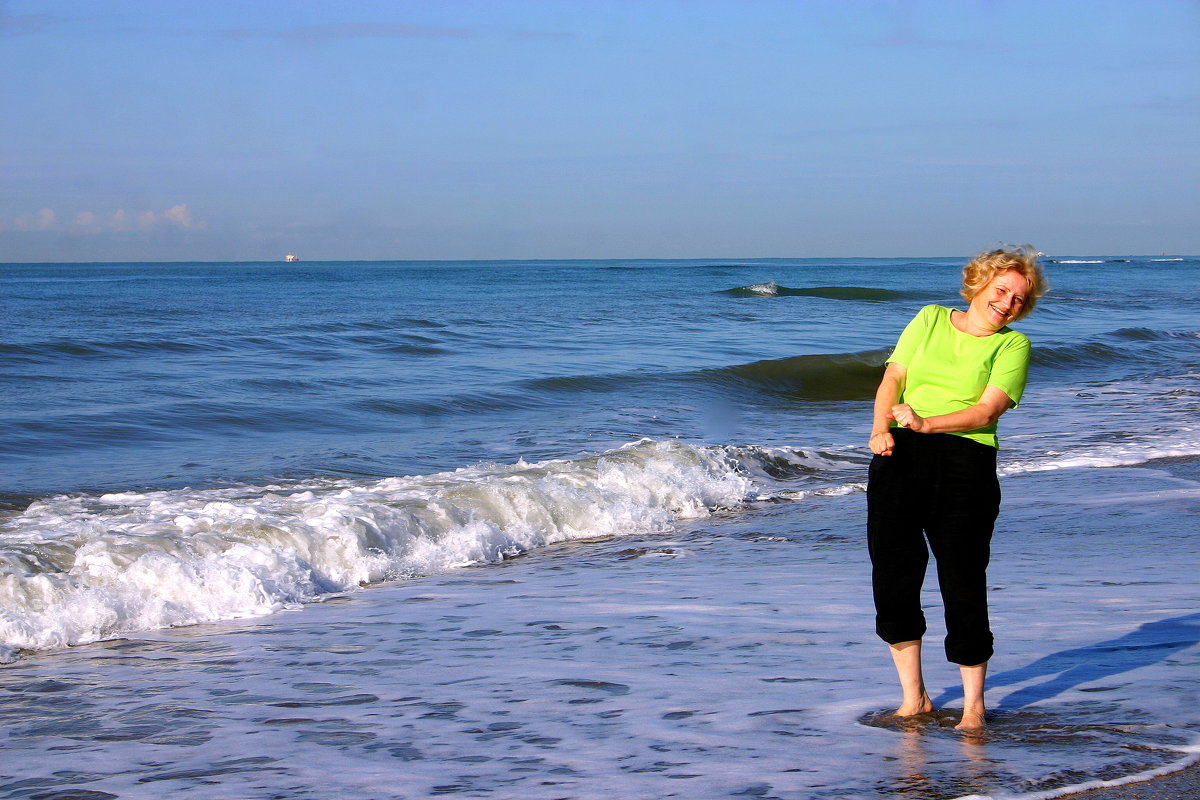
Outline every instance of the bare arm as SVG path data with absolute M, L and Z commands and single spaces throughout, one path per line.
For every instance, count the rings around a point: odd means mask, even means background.
M 876 454 L 886 456 L 891 455 L 894 447 L 894 439 L 890 431 L 889 421 L 893 419 L 892 410 L 896 405 L 905 387 L 907 370 L 900 364 L 892 363 L 887 365 L 884 375 L 877 390 L 874 405 L 872 429 L 869 442 L 870 449 Z
M 919 433 L 950 433 L 970 431 L 991 425 L 1006 411 L 1013 406 L 1012 401 L 1004 391 L 994 386 L 987 386 L 979 401 L 970 407 L 944 415 L 922 417 L 916 414 L 907 403 L 892 406 L 887 416 L 907 428 Z

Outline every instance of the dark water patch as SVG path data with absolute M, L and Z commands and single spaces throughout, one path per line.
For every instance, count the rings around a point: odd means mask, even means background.
M 269 351 L 284 352 L 298 358 L 316 361 L 329 361 L 345 357 L 347 352 L 341 342 L 334 337 L 305 335 L 288 335 L 276 337 L 254 337 L 254 343 Z
M 623 549 L 616 554 L 617 559 L 623 561 L 633 560 L 644 557 L 676 557 L 680 553 L 672 548 L 657 548 L 639 547 Z
M 438 347 L 408 344 L 388 343 L 382 343 L 374 346 L 373 350 L 377 353 L 384 353 L 394 355 L 403 355 L 434 356 L 447 354 L 448 350 Z
M 165 339 L 126 339 L 115 341 L 60 340 L 25 344 L 0 344 L 0 358 L 11 359 L 23 363 L 50 363 L 66 360 L 99 360 L 149 356 L 172 356 L 184 354 L 211 353 L 222 352 L 232 349 L 227 345 L 212 342 L 180 341 Z
M 749 388 L 806 400 L 861 400 L 873 397 L 889 350 L 873 350 L 859 353 L 804 355 L 688 372 L 657 374 L 640 373 L 560 376 L 523 381 L 517 385 L 536 396 L 569 393 L 621 393 L 644 385 L 674 383 L 682 385 L 706 384 L 721 389 L 734 388 L 739 395 Z
M 109 742 L 132 741 L 141 741 L 161 733 L 165 728 L 165 724 L 142 724 L 140 725 L 129 725 L 107 729 L 92 736 L 92 741 Z
M 76 688 L 75 684 L 68 683 L 50 678 L 52 679 L 37 680 L 24 684 L 16 683 L 3 687 L 6 691 L 17 693 L 53 693 L 70 690 Z
M 345 348 L 348 352 L 365 351 L 376 353 L 423 355 L 440 355 L 448 352 L 442 345 L 442 339 L 420 334 L 396 331 L 386 332 L 356 332 L 346 336 L 331 337 L 330 343 Z
M 927 293 L 856 286 L 825 286 L 797 288 L 782 286 L 773 280 L 765 283 L 727 289 L 723 293 L 734 297 L 745 298 L 795 296 L 852 301 L 881 302 L 926 298 L 931 297 Z
M 222 337 L 209 334 L 198 336 L 193 333 L 189 339 L 137 338 L 114 340 L 59 340 L 22 343 L 0 343 L 0 360 L 12 364 L 55 364 L 133 359 L 161 359 L 167 364 L 181 356 L 196 358 L 235 354 L 242 359 L 257 353 L 283 354 L 291 359 L 323 362 L 355 356 L 357 352 L 409 355 L 441 355 L 447 352 L 438 339 L 419 334 L 391 331 L 387 333 L 359 333 L 346 336 L 306 333 L 256 334 Z
M 206 435 L 214 431 L 239 432 L 288 432 L 302 429 L 339 430 L 352 430 L 355 425 L 329 410 L 313 406 L 264 408 L 249 404 L 213 402 L 191 402 L 154 410 L 145 417 L 156 429 L 188 431 Z
M 33 453 L 69 452 L 85 446 L 125 446 L 167 441 L 179 441 L 189 439 L 174 432 L 162 430 L 137 422 L 84 415 L 65 415 L 53 419 L 17 421 L 11 423 L 4 437 L 0 437 L 0 454 L 23 456 Z
M 424 702 L 416 704 L 420 706 L 429 708 L 430 710 L 420 715 L 419 719 L 431 719 L 454 720 L 461 711 L 467 707 L 464 703 L 452 701 L 444 702 Z
M 58 387 L 51 388 L 47 384 L 56 384 L 60 386 L 69 386 L 77 380 L 74 376 L 56 374 L 21 373 L 23 374 L 8 374 L 0 375 L 0 394 L 7 394 L 8 391 L 31 388 L 36 391 L 55 391 Z
M 359 333 L 340 337 L 339 341 L 371 347 L 401 344 L 421 344 L 432 345 L 437 344 L 438 340 L 431 337 L 393 332 L 387 334 L 379 333 Z
M 1124 339 L 1135 341 L 1157 341 L 1169 336 L 1164 332 L 1158 331 L 1147 328 L 1123 328 L 1113 332 L 1111 335 L 1115 338 Z
M 522 388 L 539 393 L 600 393 L 620 391 L 654 379 L 650 376 L 633 374 L 591 375 L 559 376 L 527 380 L 519 384 Z
M 1200 336 L 1192 332 L 1172 332 L 1141 328 L 1124 328 L 1086 341 L 1064 345 L 1034 346 L 1031 357 L 1031 366 L 1061 370 L 1085 368 L 1137 365 L 1147 366 L 1188 367 L 1200 356 Z
M 1163 469 L 1175 477 L 1200 482 L 1200 456 L 1181 456 L 1150 460 L 1145 466 L 1153 468 Z
M 171 442 L 180 443 L 211 438 L 216 435 L 231 435 L 256 433 L 329 432 L 356 431 L 360 429 L 362 420 L 351 419 L 344 411 L 309 405 L 301 407 L 264 406 L 260 404 L 190 401 L 92 414 L 43 415 L 39 418 L 13 420 L 0 443 L 0 453 L 22 456 L 30 453 L 67 452 L 83 447 L 126 448 L 133 445 Z
M 270 757 L 261 756 L 236 759 L 214 763 L 211 767 L 187 770 L 167 771 L 139 778 L 139 783 L 148 783 L 173 780 L 194 781 L 247 772 L 256 772 L 264 770 L 284 772 L 286 768 L 270 766 L 278 760 Z
M 1136 353 L 1116 346 L 1097 342 L 1088 342 L 1077 344 L 1058 346 L 1040 346 L 1033 349 L 1031 356 L 1031 365 L 1041 367 L 1073 367 L 1100 364 L 1104 365 L 1135 360 Z
M 313 382 L 291 378 L 249 378 L 238 381 L 239 386 L 253 390 L 265 390 L 277 392 L 312 392 L 318 388 Z
M 296 682 L 291 684 L 292 688 L 301 691 L 317 694 L 331 694 L 342 691 L 346 691 L 352 687 L 342 685 L 320 682 Z
M 370 732 L 348 731 L 305 731 L 298 734 L 296 738 L 297 742 L 308 742 L 324 746 L 340 748 L 367 744 L 378 738 L 378 734 Z
M 562 679 L 549 682 L 553 685 L 571 687 L 600 692 L 610 696 L 623 696 L 629 694 L 631 689 L 628 685 L 595 680 L 582 680 Z
M 1077 293 L 1066 290 L 1059 292 L 1053 291 L 1042 300 L 1033 313 L 1038 317 L 1048 313 L 1053 314 L 1067 314 L 1072 323 L 1078 315 L 1111 314 L 1124 314 L 1133 311 L 1154 313 L 1168 298 L 1158 288 L 1135 294 L 1099 296 Z
M 379 701 L 379 697 L 371 694 L 360 693 L 323 700 L 304 700 L 271 702 L 266 705 L 284 708 L 312 708 L 357 705 L 374 703 Z
M 1200 333 L 1192 331 L 1164 331 L 1141 327 L 1119 329 L 1109 334 L 1112 338 L 1136 341 L 1162 341 L 1191 340 L 1200 345 Z
M 746 716 L 751 717 L 774 716 L 779 715 L 802 714 L 807 713 L 807 709 L 799 708 L 789 708 L 787 709 L 778 709 L 749 712 Z
M 444 323 L 418 318 L 399 318 L 388 320 L 375 320 L 333 321 L 317 323 L 313 323 L 297 326 L 294 330 L 299 331 L 323 333 L 342 333 L 360 331 L 400 331 L 406 328 L 414 327 L 429 329 L 438 329 L 447 327 Z
M 719 385 L 748 385 L 768 392 L 781 393 L 796 399 L 824 401 L 864 400 L 873 398 L 882 374 L 883 364 L 890 350 L 873 350 L 856 353 L 804 355 L 781 359 L 767 360 L 702 372 L 704 379 Z
M 392 416 L 439 417 L 461 414 L 470 414 L 530 409 L 543 406 L 549 400 L 529 394 L 499 393 L 482 393 L 473 395 L 450 396 L 433 400 L 373 398 L 354 402 L 351 406 L 353 410 Z
M 355 429 L 355 423 L 331 409 L 308 405 L 301 407 L 274 406 L 265 408 L 254 404 L 210 402 L 189 402 L 156 410 L 146 416 L 147 422 L 159 430 L 190 432 L 206 436 L 214 432 L 290 432 L 298 430 L 314 430 L 334 431 Z
M 38 495 L 26 493 L 0 492 L 0 514 L 7 512 L 20 512 L 25 510 L 32 503 L 41 497 Z

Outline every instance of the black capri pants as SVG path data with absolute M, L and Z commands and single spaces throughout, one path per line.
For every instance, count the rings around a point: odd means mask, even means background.
M 990 556 L 990 542 L 1000 503 L 995 448 L 952 434 L 918 434 L 907 429 L 893 428 L 895 444 L 892 456 L 875 456 L 869 468 L 868 499 L 868 543 L 871 560 L 877 635 L 890 644 L 922 639 L 927 627 L 920 599 L 930 548 L 935 556 L 947 632 L 945 650 L 948 661 L 971 667 L 989 660 L 993 653 L 993 636 L 989 625 L 986 591 L 986 570 Z

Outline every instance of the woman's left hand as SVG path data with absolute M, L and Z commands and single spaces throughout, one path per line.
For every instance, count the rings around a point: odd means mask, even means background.
M 926 427 L 926 420 L 920 416 L 907 404 L 901 404 L 893 406 L 887 417 L 894 420 L 901 426 L 919 433 L 924 432 Z

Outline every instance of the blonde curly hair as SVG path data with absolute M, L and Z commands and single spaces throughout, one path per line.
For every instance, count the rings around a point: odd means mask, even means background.
M 1038 299 L 1048 291 L 1049 286 L 1038 260 L 1041 253 L 1029 244 L 1012 247 L 1004 247 L 982 253 L 967 263 L 962 272 L 963 278 L 960 294 L 968 303 L 1000 273 L 1012 270 L 1017 272 L 1029 281 L 1029 291 L 1022 308 L 1013 320 L 1019 320 L 1032 312 Z

